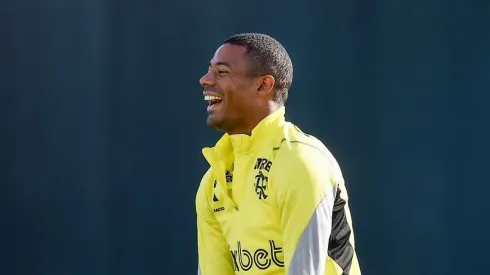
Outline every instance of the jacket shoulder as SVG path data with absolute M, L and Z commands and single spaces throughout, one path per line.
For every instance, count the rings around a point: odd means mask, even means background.
M 296 166 L 308 166 L 313 169 L 315 167 L 331 174 L 337 180 L 342 180 L 342 174 L 340 168 L 336 159 L 324 143 L 314 136 L 304 132 L 297 126 L 289 122 L 285 126 L 282 138 L 275 143 L 274 148 L 277 163 L 285 169 L 292 169 L 293 172 Z
M 210 180 L 211 182 L 213 178 L 213 174 L 211 166 L 204 174 L 201 179 L 200 186 L 201 189 L 201 186 L 205 186 Z
M 273 150 L 277 151 L 282 153 L 280 154 L 293 154 L 300 155 L 305 151 L 317 151 L 317 153 L 326 156 L 330 154 L 329 150 L 327 148 L 324 143 L 317 138 L 313 136 L 302 131 L 299 127 L 294 124 L 287 122 L 285 125 L 281 135 L 276 139 Z

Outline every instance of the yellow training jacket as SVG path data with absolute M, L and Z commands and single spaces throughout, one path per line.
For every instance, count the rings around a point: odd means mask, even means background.
M 199 275 L 230 275 L 234 274 L 263 275 L 361 275 L 354 247 L 354 237 L 348 203 L 348 198 L 340 168 L 334 158 L 322 142 L 302 132 L 294 125 L 284 120 L 285 107 L 283 107 L 260 122 L 250 135 L 224 135 L 213 148 L 203 148 L 203 153 L 210 165 L 201 182 L 196 198 L 198 237 Z

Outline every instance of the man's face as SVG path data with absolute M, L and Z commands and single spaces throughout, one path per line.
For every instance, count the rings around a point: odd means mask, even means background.
M 255 106 L 256 100 L 257 82 L 254 77 L 247 74 L 248 70 L 248 66 L 245 47 L 228 44 L 223 44 L 216 52 L 210 63 L 208 72 L 199 80 L 204 89 L 203 93 L 206 100 L 209 104 L 207 108 L 208 113 L 207 124 L 211 127 L 231 133 L 237 131 L 241 131 L 246 124 L 247 113 L 252 112 L 251 108 Z

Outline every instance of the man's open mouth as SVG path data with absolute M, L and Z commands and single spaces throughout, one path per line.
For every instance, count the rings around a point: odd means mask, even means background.
M 208 100 L 209 106 L 215 105 L 213 104 L 219 103 L 221 102 L 223 98 L 218 96 L 206 95 L 205 94 L 204 98 L 207 102 Z

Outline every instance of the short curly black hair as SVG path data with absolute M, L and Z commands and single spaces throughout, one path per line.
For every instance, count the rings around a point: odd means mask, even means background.
M 272 75 L 275 79 L 274 100 L 283 106 L 287 99 L 289 90 L 292 84 L 293 76 L 293 66 L 289 55 L 284 47 L 275 39 L 268 35 L 259 33 L 242 33 L 231 36 L 222 43 L 227 44 L 242 46 L 248 49 L 246 53 L 251 65 L 250 73 L 254 75 Z

